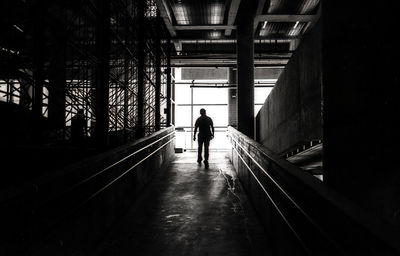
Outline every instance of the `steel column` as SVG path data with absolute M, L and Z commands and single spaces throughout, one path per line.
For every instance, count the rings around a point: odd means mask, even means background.
M 159 12 L 157 12 L 156 36 L 155 53 L 156 74 L 155 93 L 155 129 L 156 131 L 160 130 L 160 122 L 161 120 L 160 111 L 161 83 L 161 43 L 160 32 L 161 34 L 160 28 L 161 24 L 159 14 Z
M 171 120 L 172 122 L 171 115 L 172 111 L 171 110 L 171 42 L 169 38 L 167 41 L 167 67 L 166 71 L 167 75 L 167 110 L 166 108 L 167 114 L 166 112 L 167 118 L 166 116 L 167 122 L 167 126 L 171 126 Z
M 145 37 L 144 29 L 145 1 L 138 1 L 138 27 L 137 38 L 138 42 L 137 44 L 138 64 L 137 68 L 138 76 L 138 87 L 137 100 L 138 104 L 137 111 L 137 125 L 136 123 L 137 129 L 136 138 L 140 138 L 144 136 L 144 105 L 145 101 L 144 97 L 145 83 L 144 79 L 145 67 L 144 63 L 145 59 L 144 48 L 145 44 L 145 40 L 144 35 Z
M 96 6 L 97 10 L 96 17 L 96 54 L 97 60 L 95 72 L 95 86 L 96 90 L 95 95 L 95 115 L 96 119 L 95 130 L 95 138 L 97 147 L 103 148 L 108 146 L 108 139 L 109 117 L 108 109 L 109 101 L 109 84 L 110 40 L 110 2 L 106 0 L 96 0 Z
M 238 130 L 252 138 L 254 137 L 254 124 L 255 120 L 254 115 L 254 37 L 253 28 L 255 15 L 254 10 L 251 6 L 246 6 L 249 8 L 242 8 L 242 11 L 239 16 L 237 30 L 237 59 L 238 79 L 237 96 L 238 118 Z

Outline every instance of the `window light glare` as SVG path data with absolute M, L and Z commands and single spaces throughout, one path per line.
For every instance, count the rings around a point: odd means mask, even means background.
M 295 29 L 298 25 L 299 24 L 299 20 L 298 22 L 297 20 L 293 28 Z

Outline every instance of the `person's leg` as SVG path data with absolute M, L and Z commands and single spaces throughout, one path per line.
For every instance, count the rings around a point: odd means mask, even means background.
M 209 142 L 211 141 L 207 140 L 204 140 L 204 160 L 205 158 L 204 163 L 206 168 L 208 168 L 208 164 L 209 152 Z
M 200 165 L 201 164 L 202 158 L 202 149 L 203 141 L 199 136 L 198 139 L 198 156 L 197 161 Z
M 204 143 L 204 157 L 205 161 L 208 161 L 209 155 L 209 142 L 210 142 L 209 140 L 205 140 Z

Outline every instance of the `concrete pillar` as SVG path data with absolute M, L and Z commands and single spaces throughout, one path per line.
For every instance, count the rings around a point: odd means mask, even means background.
M 145 44 L 144 31 L 144 21 L 145 1 L 138 1 L 138 35 L 137 39 L 138 41 L 137 45 L 138 63 L 137 69 L 138 75 L 138 89 L 137 100 L 138 106 L 137 111 L 136 138 L 144 137 L 144 94 L 145 84 L 144 79 L 145 67 L 144 63 L 145 59 L 144 49 Z
M 237 89 L 235 88 L 232 88 L 228 89 L 228 125 L 229 125 L 236 128 L 237 126 Z M 233 68 L 229 68 L 228 79 L 229 85 L 234 86 L 238 85 L 237 84 L 237 70 Z
M 42 117 L 43 97 L 43 90 L 45 78 L 44 70 L 45 46 L 45 24 L 44 20 L 45 10 L 46 5 L 44 5 L 42 0 L 37 0 L 34 2 L 33 19 L 33 82 L 33 88 L 32 107 L 32 111 L 35 117 L 39 119 Z
M 156 28 L 157 26 L 156 41 L 156 47 L 155 51 L 156 55 L 155 63 L 156 67 L 156 73 L 155 94 L 155 129 L 156 131 L 160 130 L 160 122 L 161 118 L 160 113 L 161 102 L 160 104 L 161 90 L 161 45 L 160 30 L 161 24 L 160 19 L 159 12 L 157 12 L 157 23 Z
M 382 54 L 382 49 L 396 49 L 397 41 L 391 37 L 391 32 L 398 29 L 397 17 L 399 10 L 394 3 L 387 2 L 377 5 L 369 5 L 362 1 L 345 1 L 324 1 L 322 6 L 323 30 L 323 39 L 322 43 L 323 55 L 323 83 L 324 155 L 324 181 L 329 185 L 360 205 L 375 212 L 399 226 L 400 224 L 399 214 L 400 210 L 400 181 L 398 157 L 400 118 L 398 111 L 400 107 L 397 90 L 399 85 L 398 72 L 399 52 L 395 51 L 390 54 Z M 369 37 L 375 31 L 379 31 L 379 37 Z M 370 13 L 376 14 L 371 18 Z M 342 8 L 345 3 L 347 8 Z
M 131 73 L 130 69 L 131 61 L 131 57 L 127 50 L 125 53 L 124 64 L 124 117 L 123 121 L 124 129 L 124 139 L 126 143 L 130 139 L 130 135 L 129 118 L 130 118 L 129 114 L 130 94 L 130 81 L 129 81 Z M 125 33 L 124 38 L 125 36 L 125 44 L 126 46 L 131 43 L 131 39 L 132 37 L 131 33 Z M 131 25 L 128 19 L 125 24 L 125 29 L 130 32 L 131 30 L 130 29 Z
M 129 136 L 129 121 L 128 123 L 129 117 L 129 95 L 130 91 L 129 89 L 130 83 L 129 85 L 130 67 L 130 61 L 128 53 L 127 52 L 125 57 L 124 64 L 124 87 L 125 85 L 124 92 L 124 121 L 123 119 L 124 125 L 124 133 L 125 141 L 127 141 Z
M 167 126 L 171 126 L 172 121 L 171 100 L 172 95 L 170 94 L 172 93 L 171 86 L 171 43 L 170 39 L 168 39 L 167 44 L 167 67 L 166 71 L 167 79 L 167 91 L 166 95 L 167 99 L 166 116 Z
M 63 40 L 63 42 L 59 41 L 59 45 L 55 51 L 56 52 L 50 67 L 49 74 L 49 91 L 48 114 L 48 118 L 51 124 L 52 128 L 56 130 L 58 138 L 64 138 L 65 126 L 65 108 L 66 102 L 65 98 L 66 88 L 66 73 L 65 44 Z
M 237 69 L 238 77 L 237 96 L 238 118 L 238 130 L 245 134 L 251 138 L 254 138 L 254 124 L 255 120 L 254 115 L 254 31 L 253 27 L 255 15 L 256 1 L 250 1 L 248 4 L 246 1 L 246 7 L 240 8 L 240 11 L 238 15 L 237 30 Z M 242 1 L 241 6 L 244 4 Z
M 95 86 L 96 90 L 95 95 L 95 116 L 96 120 L 95 129 L 95 137 L 97 148 L 104 148 L 108 146 L 108 139 L 109 117 L 108 111 L 109 99 L 109 71 L 110 49 L 110 3 L 106 0 L 97 0 L 96 3 L 97 10 L 96 25 L 96 56 L 98 60 L 95 71 Z

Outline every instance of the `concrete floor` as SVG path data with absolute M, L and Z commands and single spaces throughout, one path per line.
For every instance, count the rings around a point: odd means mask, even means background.
M 196 162 L 196 153 L 192 152 L 176 154 L 176 158 L 167 170 L 158 174 L 137 200 L 126 215 L 115 227 L 99 248 L 97 255 L 216 255 L 269 255 L 264 232 L 243 192 L 241 187 L 236 179 L 233 169 L 225 152 L 210 152 L 210 167 L 207 171 L 203 166 L 198 166 Z

